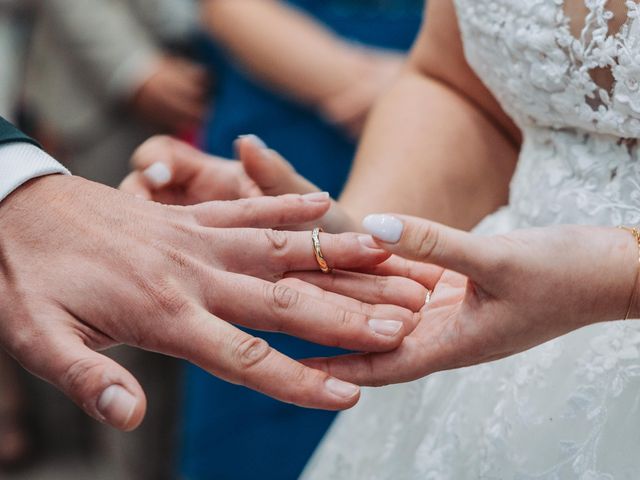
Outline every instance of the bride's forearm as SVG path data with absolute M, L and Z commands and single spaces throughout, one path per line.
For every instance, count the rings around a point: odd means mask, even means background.
M 473 72 L 465 60 L 452 2 L 429 2 L 427 21 L 410 56 L 409 63 L 401 78 L 375 108 L 369 120 L 350 180 L 340 203 L 357 218 L 375 211 L 394 211 L 429 218 L 462 228 L 470 228 L 486 215 L 507 201 L 509 183 L 516 161 L 519 144 L 519 131 L 502 111 L 497 102 Z
M 514 168 L 516 152 L 514 146 L 471 104 L 443 84 L 409 70 L 377 106 L 369 121 L 347 186 L 340 202 L 356 219 L 374 212 L 397 212 L 428 218 L 461 228 L 471 228 L 486 215 L 505 203 L 508 196 L 508 184 Z

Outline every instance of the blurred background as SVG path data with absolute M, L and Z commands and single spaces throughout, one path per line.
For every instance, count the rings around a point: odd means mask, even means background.
M 0 0 L 0 114 L 38 140 L 47 151 L 70 168 L 73 173 L 115 188 L 129 171 L 129 160 L 136 147 L 153 135 L 169 133 L 214 155 L 233 158 L 233 141 L 240 135 L 254 133 L 283 154 L 304 176 L 337 197 L 348 175 L 355 148 L 371 107 L 397 77 L 422 20 L 424 0 Z M 0 350 L 0 478 L 10 480 L 145 479 L 296 479 L 334 417 L 333 413 L 299 409 L 219 381 L 196 368 L 168 358 L 120 347 L 109 353 L 134 373 L 148 394 L 150 410 L 141 429 L 122 435 L 87 418 L 60 393 L 26 373 Z M 263 335 L 274 347 L 296 358 L 325 354 L 331 351 L 283 336 Z

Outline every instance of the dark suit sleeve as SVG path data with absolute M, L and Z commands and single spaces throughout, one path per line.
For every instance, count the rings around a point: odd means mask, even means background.
M 38 143 L 23 133 L 6 120 L 0 116 L 0 145 L 19 142 L 24 143 L 29 143 L 39 147 L 41 146 Z

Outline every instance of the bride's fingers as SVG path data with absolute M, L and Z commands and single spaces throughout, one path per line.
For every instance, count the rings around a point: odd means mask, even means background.
M 141 185 L 152 191 L 172 185 L 182 185 L 186 184 L 201 171 L 203 163 L 208 161 L 212 158 L 183 141 L 167 136 L 159 135 L 151 138 L 138 147 L 131 158 L 131 165 L 134 171 L 140 172 L 138 179 Z
M 210 239 L 212 243 L 204 246 L 214 257 L 228 259 L 227 268 L 232 271 L 245 273 L 271 280 L 281 279 L 285 272 L 300 271 L 320 271 L 314 254 L 311 232 L 292 232 L 268 230 L 248 229 L 226 230 L 216 230 L 215 238 Z M 320 239 L 322 252 L 330 268 L 338 269 L 348 269 L 369 267 L 385 261 L 391 255 L 378 245 L 368 235 L 348 234 L 321 234 Z M 238 245 L 242 245 L 241 251 Z
M 280 195 L 288 193 L 296 193 L 303 194 L 320 191 L 317 187 L 296 172 L 292 165 L 275 151 L 270 149 L 257 137 L 253 135 L 248 135 L 236 139 L 235 146 L 238 158 L 242 163 L 248 176 L 253 180 L 266 195 Z
M 363 386 L 379 386 L 412 381 L 428 374 L 424 367 L 424 363 L 421 362 L 418 350 L 420 346 L 414 337 L 407 337 L 403 343 L 394 351 L 382 353 L 351 354 L 328 358 L 317 358 L 302 360 L 303 364 L 313 369 L 323 371 L 328 374 L 347 382 Z
M 315 185 L 296 172 L 292 165 L 277 152 L 266 147 L 263 142 L 253 135 L 248 135 L 237 139 L 235 145 L 238 158 L 242 163 L 247 174 L 258 186 L 265 195 L 281 195 L 289 193 L 303 194 L 320 191 Z M 319 223 L 327 232 L 359 231 L 359 227 L 352 219 L 336 202 L 332 201 L 331 208 Z M 306 227 L 301 226 L 298 230 Z
M 208 310 L 227 321 L 258 330 L 282 332 L 325 345 L 360 351 L 386 351 L 395 349 L 412 329 L 413 313 L 398 307 L 384 311 L 371 310 L 367 312 L 360 311 L 324 301 L 282 284 L 276 284 L 247 276 L 224 272 L 211 272 L 212 279 L 211 286 L 203 295 Z
M 475 235 L 426 220 L 408 216 L 380 215 L 369 215 L 363 222 L 363 227 L 375 237 L 377 241 L 389 251 L 407 259 L 434 264 L 447 268 L 474 278 L 481 277 L 496 260 L 497 256 L 493 254 L 495 245 L 489 238 Z
M 231 201 L 216 201 L 204 203 L 187 208 L 194 216 L 197 222 L 203 227 L 234 228 L 242 227 L 253 228 L 272 228 L 308 222 L 321 217 L 327 212 L 331 204 L 328 194 L 321 192 L 305 195 L 285 195 L 278 197 L 260 197 Z
M 435 265 L 405 259 L 397 255 L 393 255 L 383 263 L 366 268 L 357 270 L 358 272 L 382 276 L 396 276 L 410 279 L 422 285 L 430 290 L 434 290 L 440 279 L 444 271 L 442 267 Z
M 335 271 L 330 275 L 314 272 L 293 272 L 286 275 L 317 286 L 320 291 L 328 291 L 356 299 L 367 304 L 383 304 L 398 305 L 416 313 L 424 306 L 427 294 L 427 288 L 414 281 L 407 278 L 388 276 L 380 276 L 344 271 Z
M 167 345 L 163 345 L 162 349 L 199 366 L 205 370 L 227 381 L 250 388 L 282 401 L 305 407 L 329 410 L 340 410 L 352 407 L 359 400 L 359 390 L 357 386 L 340 381 L 322 372 L 302 365 L 270 347 L 264 340 L 254 337 L 211 315 L 204 311 L 192 311 L 183 321 L 179 344 L 172 344 L 172 336 L 166 336 Z
M 133 172 L 126 177 L 124 181 L 120 184 L 119 189 L 148 200 L 154 197 L 157 192 L 174 187 L 183 187 L 199 174 L 206 163 L 211 161 L 211 157 L 184 142 L 169 136 L 157 135 L 149 139 L 139 146 L 133 154 L 130 162 Z

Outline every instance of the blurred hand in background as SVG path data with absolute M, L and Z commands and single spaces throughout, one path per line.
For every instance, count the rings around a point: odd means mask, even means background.
M 206 69 L 194 62 L 183 58 L 167 55 L 158 62 L 156 69 L 135 93 L 131 101 L 131 105 L 134 111 L 144 121 L 170 133 L 176 134 L 191 130 L 200 125 L 207 110 L 207 97 L 211 86 L 211 82 Z

